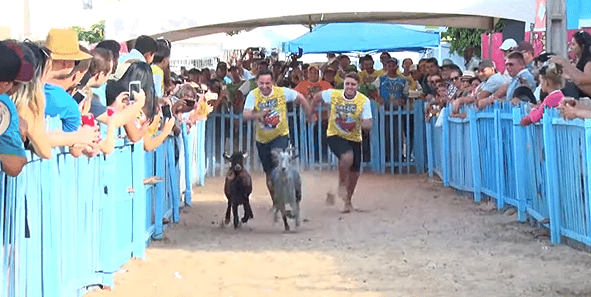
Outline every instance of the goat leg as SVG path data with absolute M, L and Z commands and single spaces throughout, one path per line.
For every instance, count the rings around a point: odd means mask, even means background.
M 287 221 L 287 217 L 284 213 L 282 217 L 283 217 L 283 218 L 285 229 L 285 231 L 290 231 L 290 228 Z
M 231 207 L 232 205 L 230 201 L 228 201 L 228 203 L 227 210 L 225 216 L 225 220 L 224 222 L 227 226 L 230 222 L 230 215 Z
M 299 227 L 300 225 L 300 209 L 299 202 L 296 202 L 295 206 L 294 215 L 295 223 L 296 227 Z
M 233 218 L 233 224 L 235 229 L 239 227 L 239 223 L 238 208 L 238 204 L 234 203 L 232 206 Z
M 243 219 L 242 217 L 242 222 L 245 223 L 250 219 L 254 218 L 253 213 L 251 207 L 248 200 L 244 202 L 244 207 L 245 213 Z

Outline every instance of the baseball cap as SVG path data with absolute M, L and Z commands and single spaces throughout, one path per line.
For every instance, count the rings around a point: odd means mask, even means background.
M 356 72 L 358 71 L 356 66 L 354 65 L 349 65 L 347 69 L 347 71 L 352 71 Z
M 495 68 L 495 67 L 494 63 L 490 60 L 486 59 L 481 61 L 478 66 L 478 69 L 481 70 L 485 68 Z
M 416 64 L 412 64 L 409 69 L 409 73 L 410 72 L 418 71 L 418 65 Z
M 511 39 L 506 39 L 499 48 L 500 49 L 504 51 L 506 51 L 514 49 L 517 47 L 517 42 L 513 39 L 509 38 Z
M 476 75 L 473 71 L 467 70 L 465 72 L 464 70 L 462 77 L 460 78 L 464 79 L 468 79 L 475 78 L 476 76 Z
M 516 51 L 523 52 L 534 52 L 534 48 L 532 44 L 529 42 L 524 41 L 520 41 L 517 46 Z
M 28 82 L 33 78 L 34 70 L 33 66 L 24 59 L 23 51 L 18 44 L 10 41 L 4 41 L 0 43 L 0 65 L 0 81 L 7 82 L 17 81 L 22 82 Z
M 76 32 L 70 29 L 54 29 L 56 28 L 50 30 L 47 36 L 45 46 L 52 52 L 51 57 L 55 60 L 63 60 L 70 61 L 83 60 L 92 58 L 92 55 L 87 54 L 80 50 L 78 42 L 79 42 Z
M 453 65 L 454 65 L 454 63 L 451 59 L 447 58 L 442 61 L 442 66 Z

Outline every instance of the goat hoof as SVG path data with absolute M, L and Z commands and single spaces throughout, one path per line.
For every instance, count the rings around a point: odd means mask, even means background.
M 330 206 L 334 205 L 335 203 L 335 196 L 334 194 L 329 192 L 328 194 L 327 192 L 326 204 Z

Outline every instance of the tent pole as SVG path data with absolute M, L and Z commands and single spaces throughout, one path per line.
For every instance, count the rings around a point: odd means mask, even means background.
M 439 39 L 440 41 L 438 47 L 438 60 L 441 64 L 442 62 L 442 54 L 441 37 L 441 31 L 439 31 Z
M 546 3 L 547 10 L 546 11 L 546 51 L 555 53 L 559 56 L 566 56 L 567 52 L 567 26 L 566 7 L 565 0 L 547 0 Z

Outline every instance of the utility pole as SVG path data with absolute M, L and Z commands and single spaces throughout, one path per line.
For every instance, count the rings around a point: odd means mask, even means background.
M 561 56 L 566 57 L 567 53 L 567 46 L 568 42 L 567 37 L 567 21 L 565 0 L 546 0 L 546 52 L 551 52 Z

